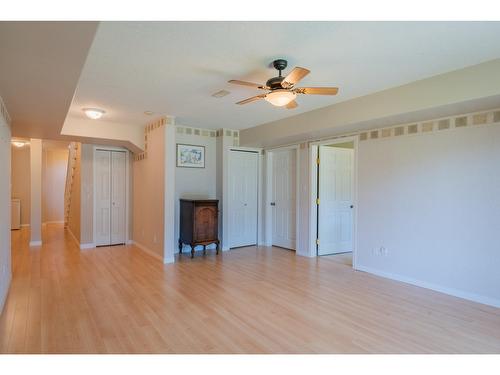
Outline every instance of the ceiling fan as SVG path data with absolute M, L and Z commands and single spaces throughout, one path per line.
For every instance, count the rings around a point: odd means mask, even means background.
M 274 105 L 279 107 L 286 106 L 287 109 L 292 109 L 298 106 L 297 102 L 295 101 L 297 94 L 316 95 L 336 95 L 339 89 L 335 87 L 301 87 L 295 88 L 293 87 L 311 71 L 301 67 L 296 67 L 285 77 L 282 76 L 282 72 L 287 66 L 287 60 L 281 59 L 273 60 L 273 67 L 279 71 L 279 75 L 268 80 L 265 85 L 249 82 L 237 80 L 230 80 L 229 83 L 253 87 L 263 90 L 269 90 L 269 93 L 261 94 L 235 103 L 241 105 L 250 103 L 262 99 L 264 99 Z

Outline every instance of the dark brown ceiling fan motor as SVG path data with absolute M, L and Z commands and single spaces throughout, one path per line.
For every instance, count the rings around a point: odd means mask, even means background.
M 269 91 L 268 93 L 258 95 L 235 103 L 241 105 L 264 99 L 274 105 L 291 109 L 296 108 L 298 105 L 295 99 L 297 94 L 320 95 L 336 95 L 339 89 L 335 87 L 312 87 L 294 88 L 294 85 L 310 73 L 310 70 L 300 67 L 295 67 L 289 74 L 283 77 L 281 72 L 287 68 L 287 60 L 283 59 L 277 59 L 273 61 L 273 66 L 279 73 L 277 77 L 270 78 L 265 85 L 239 80 L 230 80 L 229 83 L 252 87 Z

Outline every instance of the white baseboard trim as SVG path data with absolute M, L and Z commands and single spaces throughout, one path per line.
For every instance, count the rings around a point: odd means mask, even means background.
M 85 244 L 81 244 L 80 243 L 79 248 L 82 250 L 95 248 L 97 246 L 93 243 L 87 243 Z
M 173 257 L 170 257 L 163 259 L 163 263 L 166 264 L 170 264 L 175 263 L 175 258 Z
M 38 241 L 30 241 L 29 244 L 30 247 L 35 247 L 40 246 L 42 245 L 42 241 L 40 240 L 36 240 Z
M 129 245 L 133 245 L 134 243 L 134 241 L 129 239 L 129 240 L 126 241 L 126 244 Z
M 78 240 L 74 234 L 71 230 L 69 226 L 66 227 L 68 228 L 66 228 L 68 232 L 75 242 L 78 247 L 80 247 L 80 244 Z
M 316 258 L 317 256 L 316 254 L 312 254 L 308 252 L 302 253 L 304 252 L 300 252 L 296 250 L 295 251 L 297 256 L 300 256 L 310 258 Z
M 378 276 L 402 282 L 424 288 L 450 295 L 456 297 L 479 303 L 495 307 L 500 308 L 500 300 L 468 292 L 431 283 L 405 276 L 386 272 L 368 267 L 358 265 L 355 270 L 357 270 L 369 273 Z
M 137 242 L 132 240 L 132 244 L 134 245 L 142 251 L 151 256 L 163 262 L 164 260 L 160 255 L 151 250 L 145 246 Z
M 11 273 L 9 273 L 9 278 L 8 276 L 6 285 L 7 284 L 1 296 L 0 294 L 0 314 L 2 314 L 5 304 L 10 288 L 12 277 Z

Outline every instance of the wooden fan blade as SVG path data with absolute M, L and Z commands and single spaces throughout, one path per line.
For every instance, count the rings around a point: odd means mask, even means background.
M 237 80 L 229 80 L 228 83 L 241 85 L 246 86 L 253 87 L 261 89 L 268 89 L 266 86 L 255 83 L 245 81 Z
M 236 104 L 241 105 L 249 103 L 265 98 L 266 94 L 261 94 L 241 101 L 236 103 Z
M 289 109 L 293 109 L 297 107 L 298 107 L 298 103 L 294 100 L 292 101 L 286 105 L 286 108 Z
M 297 83 L 307 75 L 311 72 L 307 69 L 300 67 L 295 67 L 285 78 L 281 83 L 282 87 L 286 88 L 290 88 L 291 87 Z
M 336 95 L 338 92 L 338 88 L 334 87 L 306 87 L 302 88 L 298 88 L 294 90 L 295 92 L 299 94 L 316 95 Z

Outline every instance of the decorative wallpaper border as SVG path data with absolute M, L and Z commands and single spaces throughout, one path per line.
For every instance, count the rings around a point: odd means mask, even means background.
M 140 153 L 135 154 L 134 157 L 134 161 L 139 161 L 143 160 L 147 158 L 148 143 L 148 139 L 149 135 L 152 131 L 161 127 L 167 124 L 167 118 L 165 117 L 161 117 L 160 119 L 153 121 L 145 126 L 144 131 L 144 151 Z
M 217 129 L 219 130 L 197 128 L 180 125 L 175 125 L 176 129 L 176 134 L 181 134 L 212 138 L 225 136 L 226 137 L 233 137 L 233 146 L 239 146 L 239 131 L 230 129 Z M 148 141 L 151 132 L 167 124 L 168 120 L 165 116 L 146 125 L 144 131 L 144 151 L 134 155 L 134 161 L 141 161 L 148 158 Z
M 472 127 L 479 125 L 487 125 L 500 123 L 500 109 L 494 109 L 492 110 L 463 114 L 429 120 L 398 125 L 376 129 L 358 132 L 360 141 L 374 140 L 408 135 L 412 135 L 443 131 L 452 129 Z
M 179 134 L 193 135 L 197 136 L 212 137 L 216 137 L 216 130 L 208 129 L 195 128 L 191 127 L 177 125 L 176 128 L 176 133 Z
M 0 96 L 0 113 L 9 127 L 10 129 L 11 123 L 11 119 L 6 107 L 4 103 L 2 98 Z

